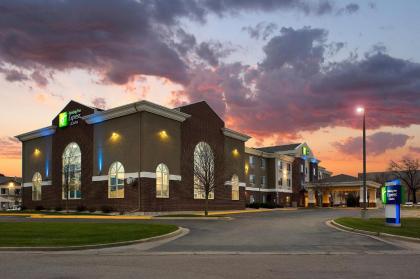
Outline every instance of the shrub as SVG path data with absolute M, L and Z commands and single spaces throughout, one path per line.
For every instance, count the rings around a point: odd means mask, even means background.
M 44 206 L 40 205 L 39 205 L 35 207 L 35 210 L 38 211 L 45 210 Z
M 264 208 L 273 209 L 271 208 L 276 208 L 276 205 L 273 203 L 261 203 L 260 207 Z
M 114 209 L 110 206 L 105 205 L 101 207 L 101 211 L 104 213 L 109 213 L 114 211 Z
M 96 211 L 96 208 L 92 208 L 94 207 L 88 209 L 88 211 L 92 213 Z
M 249 208 L 253 208 L 257 209 L 260 208 L 260 203 L 253 202 L 255 203 L 251 203 L 246 206 Z
M 62 211 L 63 210 L 61 206 L 57 206 L 53 209 L 58 212 L 58 211 Z
M 76 209 L 78 212 L 86 211 L 87 209 L 87 207 L 83 205 L 78 205 Z

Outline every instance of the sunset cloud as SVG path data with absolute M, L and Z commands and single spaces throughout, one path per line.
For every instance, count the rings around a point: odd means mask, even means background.
M 21 143 L 16 138 L 12 137 L 0 137 L 0 158 L 5 159 L 20 159 L 21 157 Z
M 389 150 L 391 150 L 405 146 L 410 136 L 403 134 L 395 134 L 387 132 L 378 132 L 366 137 L 366 149 L 368 154 L 375 155 L 380 155 L 384 153 Z M 355 156 L 360 156 L 362 149 L 362 137 L 350 137 L 340 142 L 334 142 L 333 145 L 340 153 Z

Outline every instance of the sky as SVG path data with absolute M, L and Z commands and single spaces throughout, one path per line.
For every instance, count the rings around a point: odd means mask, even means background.
M 21 176 L 21 144 L 13 136 L 51 125 L 51 120 L 71 100 L 102 108 L 110 108 L 140 100 L 147 100 L 170 107 L 206 100 L 225 121 L 226 126 L 252 136 L 247 146 L 256 147 L 299 142 L 307 142 L 322 165 L 335 174 L 345 173 L 355 175 L 362 170 L 361 153 L 361 116 L 354 113 L 357 106 L 365 106 L 367 126 L 367 171 L 387 170 L 390 160 L 399 160 L 405 156 L 420 158 L 420 34 L 417 29 L 420 24 L 420 3 L 416 1 L 379 1 L 231 0 L 174 0 L 170 1 L 98 0 L 85 1 L 81 0 L 1 0 L 0 5 L 0 160 L 0 173 L 12 176 Z

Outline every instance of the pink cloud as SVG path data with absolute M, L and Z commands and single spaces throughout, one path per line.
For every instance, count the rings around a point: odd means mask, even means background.
M 0 140 L 0 158 L 7 159 L 20 159 L 21 157 L 21 144 L 18 140 L 13 137 L 1 137 Z

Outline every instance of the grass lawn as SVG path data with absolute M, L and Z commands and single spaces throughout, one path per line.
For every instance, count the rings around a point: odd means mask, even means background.
M 118 223 L 75 223 L 43 222 L 24 222 L 20 223 L 0 222 L 0 247 L 39 247 L 72 246 L 109 243 L 142 239 L 165 234 L 175 231 L 178 227 L 174 225 L 154 224 Z
M 401 228 L 386 226 L 384 218 L 371 218 L 367 220 L 360 219 L 360 218 L 343 217 L 335 220 L 335 222 L 345 226 L 357 229 L 375 232 L 379 232 L 392 234 L 404 236 L 420 238 L 420 218 L 401 218 Z

